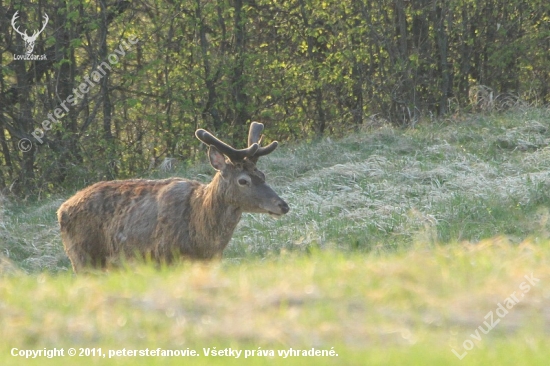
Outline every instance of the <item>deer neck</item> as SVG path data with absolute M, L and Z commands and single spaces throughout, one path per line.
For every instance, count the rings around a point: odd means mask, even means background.
M 223 181 L 221 174 L 217 173 L 209 184 L 205 186 L 204 206 L 208 208 L 205 212 L 213 215 L 211 216 L 217 220 L 223 220 L 219 223 L 225 222 L 226 220 L 231 221 L 236 220 L 235 225 L 238 223 L 242 212 L 236 205 L 229 203 L 231 201 L 227 199 L 227 183 Z
M 199 212 L 201 216 L 197 217 L 197 226 L 205 230 L 202 234 L 208 241 L 207 246 L 215 253 L 219 252 L 220 255 L 229 242 L 235 228 L 240 220 L 242 213 L 239 207 L 227 203 L 225 196 L 225 185 L 221 176 L 218 172 L 209 184 L 204 186 L 199 198 L 202 209 L 194 211 Z

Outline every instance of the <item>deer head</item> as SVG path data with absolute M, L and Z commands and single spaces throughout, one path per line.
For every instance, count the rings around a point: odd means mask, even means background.
M 247 148 L 238 150 L 221 141 L 208 132 L 202 129 L 196 130 L 196 137 L 209 146 L 208 154 L 211 164 L 219 173 L 219 179 L 214 179 L 212 184 L 217 184 L 219 193 L 225 203 L 233 206 L 244 212 L 267 213 L 274 216 L 281 216 L 289 211 L 289 205 L 277 195 L 265 182 L 265 174 L 256 168 L 256 164 L 259 158 L 274 151 L 279 144 L 275 141 L 264 147 L 260 147 L 261 133 L 264 127 L 262 123 L 252 122 L 249 132 Z
M 32 54 L 35 44 L 37 38 L 42 32 L 45 28 L 48 22 L 49 18 L 46 13 L 43 17 L 44 19 L 42 28 L 38 31 L 34 31 L 33 35 L 31 36 L 28 35 L 26 30 L 23 32 L 19 31 L 19 27 L 15 25 L 16 20 L 19 16 L 18 15 L 18 11 L 16 11 L 12 18 L 12 23 L 11 21 L 12 26 L 17 33 L 21 35 L 25 43 L 25 47 L 26 51 L 24 55 L 29 56 Z

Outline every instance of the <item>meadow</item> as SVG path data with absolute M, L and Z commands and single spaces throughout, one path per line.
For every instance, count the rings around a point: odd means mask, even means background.
M 350 131 L 343 137 L 284 144 L 274 153 L 261 159 L 258 167 L 266 173 L 268 182 L 291 205 L 290 213 L 276 221 L 268 216 L 245 214 L 221 262 L 209 263 L 183 263 L 160 269 L 148 264 L 129 263 L 126 268 L 74 276 L 61 244 L 54 211 L 75 191 L 23 202 L 4 196 L 0 213 L 0 365 L 192 364 L 421 365 L 544 365 L 550 357 L 550 110 L 546 108 L 517 108 L 509 112 L 450 116 L 443 120 L 424 121 L 408 129 L 398 129 L 374 118 L 357 131 Z M 181 166 L 170 172 L 153 172 L 152 177 L 179 176 L 208 181 L 213 173 L 205 158 L 199 164 Z M 64 356 L 25 358 L 25 350 L 47 351 L 63 348 Z M 146 352 L 159 349 L 185 354 L 181 356 L 131 355 L 134 350 Z M 230 355 L 214 356 L 214 349 Z M 72 347 L 78 355 L 67 355 Z

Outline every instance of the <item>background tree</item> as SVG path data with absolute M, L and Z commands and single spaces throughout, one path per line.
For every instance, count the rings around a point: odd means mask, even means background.
M 282 139 L 343 133 L 377 116 L 401 126 L 413 125 L 427 115 L 442 116 L 459 108 L 466 110 L 480 107 L 479 91 L 487 92 L 490 107 L 509 107 L 521 100 L 526 103 L 547 104 L 550 98 L 550 3 L 542 0 L 430 0 L 324 1 L 302 0 L 185 0 L 181 1 L 61 0 L 5 1 L 0 5 L 0 189 L 23 196 L 53 192 L 60 189 L 79 187 L 98 180 L 141 176 L 171 157 L 184 161 L 193 160 L 198 146 L 192 134 L 197 127 L 207 128 L 238 145 L 252 120 L 262 120 L 273 133 Z M 140 41 L 117 59 L 110 70 L 48 131 L 44 131 L 43 144 L 37 143 L 31 133 L 103 62 L 133 34 Z M 14 55 L 23 54 L 24 42 L 10 25 L 14 13 L 19 10 L 21 29 L 39 29 L 44 12 L 51 17 L 48 24 L 37 40 L 33 54 L 46 55 L 47 60 L 33 61 L 14 60 Z M 22 137 L 35 142 L 26 153 L 18 145 Z

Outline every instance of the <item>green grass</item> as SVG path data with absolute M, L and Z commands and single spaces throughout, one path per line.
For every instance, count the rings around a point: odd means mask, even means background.
M 221 262 L 205 265 L 185 263 L 159 270 L 147 265 L 132 265 L 124 270 L 74 276 L 61 245 L 54 211 L 73 191 L 57 197 L 22 203 L 4 196 L 0 205 L 0 365 L 85 364 L 251 364 L 350 365 L 423 364 L 490 365 L 545 365 L 549 359 L 550 235 L 550 111 L 546 109 L 521 109 L 503 114 L 455 117 L 402 130 L 380 124 L 367 126 L 340 140 L 326 138 L 306 144 L 285 144 L 258 163 L 272 186 L 292 206 L 289 214 L 277 221 L 262 215 L 245 214 Z M 191 359 L 152 357 L 121 357 L 110 359 L 83 357 L 23 359 L 9 355 L 13 347 L 24 349 L 99 347 L 104 351 L 122 349 L 195 349 L 202 355 Z M 514 293 L 525 295 L 487 335 L 479 331 L 487 315 Z M 207 357 L 201 354 L 207 348 L 250 350 L 274 350 L 276 357 Z M 339 357 L 278 357 L 277 350 L 335 349 Z M 213 172 L 205 162 L 170 174 L 207 181 Z M 519 287 L 529 273 L 541 280 L 524 294 Z M 466 340 L 474 346 L 461 361 L 451 351 L 461 354 Z
M 68 273 L 28 275 L 16 274 L 3 278 L 0 284 L 0 335 L 4 341 L 0 347 L 0 362 L 4 365 L 45 364 L 45 359 L 23 361 L 10 355 L 11 349 L 102 348 L 103 352 L 120 349 L 194 349 L 201 354 L 191 364 L 241 364 L 245 354 L 238 360 L 203 356 L 203 348 L 254 350 L 275 350 L 275 358 L 251 357 L 245 360 L 250 364 L 283 364 L 276 350 L 305 349 L 335 350 L 339 357 L 293 357 L 289 364 L 326 364 L 341 365 L 384 364 L 509 364 L 540 365 L 550 356 L 547 305 L 550 294 L 550 242 L 525 242 L 515 246 L 500 238 L 476 244 L 459 244 L 440 246 L 415 245 L 414 249 L 381 255 L 327 251 L 315 251 L 309 255 L 288 254 L 262 261 L 251 260 L 238 263 L 224 262 L 207 265 L 187 263 L 159 270 L 151 266 L 135 266 L 122 270 L 75 277 Z M 487 335 L 480 332 L 481 338 L 461 362 L 452 352 L 453 348 L 463 354 L 462 344 L 483 323 L 485 315 L 514 292 L 519 296 L 521 284 L 530 273 L 539 280 Z M 150 358 L 118 357 L 108 364 L 183 364 L 179 358 Z M 52 364 L 75 364 L 75 358 L 65 357 L 51 360 Z M 97 364 L 99 357 L 78 357 L 78 364 Z
M 409 246 L 417 240 L 427 240 L 433 243 L 445 243 L 465 240 L 474 242 L 498 235 L 505 235 L 515 243 L 529 236 L 547 238 L 549 232 L 548 219 L 550 203 L 550 109 L 520 109 L 500 115 L 474 115 L 417 125 L 415 129 L 401 130 L 384 125 L 368 126 L 340 140 L 324 139 L 305 144 L 284 144 L 274 153 L 259 160 L 260 168 L 266 172 L 269 182 L 291 206 L 290 213 L 276 222 L 268 216 L 245 214 L 225 254 L 226 260 L 237 261 L 247 258 L 259 259 L 285 251 L 307 252 L 312 248 L 332 248 L 345 251 L 389 251 Z M 61 248 L 55 213 L 56 209 L 73 191 L 61 197 L 22 204 L 5 199 L 5 206 L 0 212 L 0 249 L 3 255 L 28 272 L 65 271 L 70 266 Z M 213 173 L 205 158 L 202 164 L 167 173 L 157 172 L 156 177 L 173 175 L 208 181 Z

